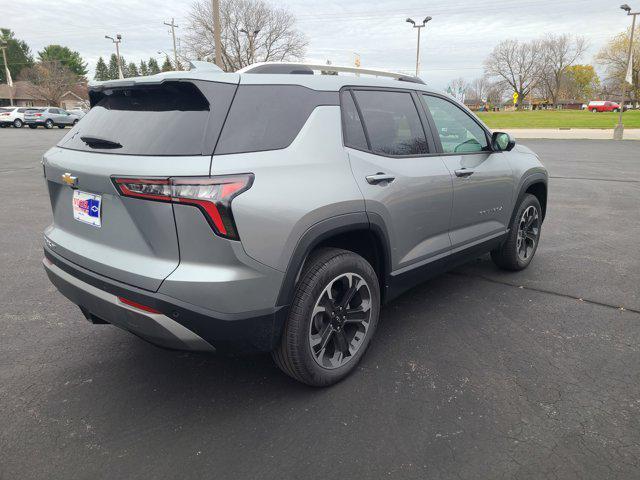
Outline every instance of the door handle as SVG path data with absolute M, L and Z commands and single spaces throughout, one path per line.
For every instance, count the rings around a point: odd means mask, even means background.
M 455 175 L 458 177 L 467 177 L 473 174 L 474 172 L 475 171 L 471 169 L 461 168 L 463 169 L 455 170 Z
M 377 174 L 366 176 L 365 178 L 368 183 L 373 185 L 378 184 L 384 182 L 390 183 L 395 180 L 395 176 L 391 175 L 388 175 L 382 172 L 375 173 Z

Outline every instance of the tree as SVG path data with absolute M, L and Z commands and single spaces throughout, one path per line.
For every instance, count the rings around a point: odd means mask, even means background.
M 124 57 L 122 55 L 120 56 L 121 68 L 123 73 L 123 77 L 126 78 L 130 77 L 129 70 L 129 65 L 126 61 Z M 120 77 L 115 77 L 118 78 Z
M 116 54 L 114 53 L 115 54 L 111 54 L 108 66 L 108 78 L 112 80 L 117 79 L 119 78 L 118 61 Z
M 517 109 L 522 109 L 525 99 L 539 79 L 539 70 L 543 53 L 541 42 L 537 39 L 526 43 L 511 39 L 500 42 L 484 63 L 486 75 L 499 80 L 519 95 Z
M 464 78 L 460 77 L 449 82 L 447 88 L 447 92 L 455 98 L 461 102 L 464 102 L 466 93 L 468 88 L 468 83 Z
M 165 55 L 165 60 L 161 68 L 162 73 L 163 72 L 172 71 L 173 69 L 173 67 L 169 58 L 168 55 Z
M 141 76 L 145 76 L 149 75 L 149 71 L 147 65 L 147 63 L 143 60 L 141 60 L 140 63 L 139 67 L 139 71 Z
M 591 65 L 574 65 L 567 68 L 565 75 L 565 79 L 563 87 L 563 92 L 567 99 L 577 99 L 586 102 L 594 98 L 600 90 L 600 80 L 593 66 Z
M 3 28 L 0 31 L 0 42 L 6 43 L 6 51 L 7 61 L 10 73 L 13 80 L 17 79 L 20 73 L 23 69 L 33 66 L 34 62 L 29 46 L 23 41 L 16 38 L 14 32 L 9 29 Z M 0 68 L 0 83 L 6 83 L 7 81 L 4 65 L 2 62 L 2 68 Z M 2 58 L 0 54 L 0 59 Z
M 21 72 L 20 78 L 30 82 L 30 94 L 37 98 L 45 100 L 47 104 L 58 106 L 63 95 L 69 91 L 78 81 L 78 76 L 67 67 L 58 61 L 42 61 L 29 68 L 25 69 Z
M 596 56 L 596 61 L 605 68 L 608 80 L 618 84 L 618 89 L 624 84 L 626 89 L 630 87 L 625 81 L 627 69 L 627 58 L 630 39 L 631 28 L 629 27 L 626 32 L 621 33 L 612 38 Z M 635 39 L 640 39 L 640 26 L 637 26 L 635 33 L 634 44 L 632 54 L 632 78 L 633 82 L 631 86 L 632 95 L 636 102 L 640 99 L 640 41 Z
M 147 66 L 148 64 L 148 74 L 150 75 L 154 75 L 160 73 L 160 68 L 156 59 L 152 57 L 148 60 Z
M 98 81 L 104 81 L 110 79 L 109 70 L 103 58 L 104 57 L 99 57 L 99 58 L 96 64 L 96 68 L 95 72 L 94 79 Z
M 564 79 L 567 68 L 574 64 L 587 48 L 587 44 L 583 37 L 573 37 L 567 34 L 559 35 L 550 34 L 545 39 L 541 41 L 542 53 L 540 60 L 539 73 L 539 85 L 545 96 L 554 106 L 559 101 Z
M 131 77 L 135 77 L 140 76 L 138 69 L 135 63 L 134 62 L 130 62 L 127 69 L 128 71 L 128 76 Z
M 47 46 L 42 50 L 38 52 L 38 57 L 39 61 L 44 62 L 58 61 L 63 65 L 69 68 L 72 72 L 81 77 L 84 77 L 87 73 L 87 63 L 83 61 L 82 57 L 80 56 L 79 52 L 71 50 L 67 47 L 55 44 L 52 44 Z
M 221 47 L 223 64 L 221 68 L 226 71 L 235 71 L 253 62 L 272 61 L 291 61 L 303 59 L 308 41 L 304 34 L 295 28 L 295 17 L 288 11 L 270 6 L 261 0 L 221 0 L 220 5 L 221 33 L 221 45 L 216 47 L 213 32 L 213 18 L 210 0 L 196 0 L 189 13 L 186 40 L 188 52 L 198 60 L 213 60 L 215 56 L 215 48 Z M 246 35 L 241 29 L 251 33 Z
M 473 80 L 468 89 L 467 96 L 472 99 L 479 103 L 482 102 L 486 102 L 489 88 L 491 87 L 491 83 L 489 79 L 485 76 L 481 76 Z

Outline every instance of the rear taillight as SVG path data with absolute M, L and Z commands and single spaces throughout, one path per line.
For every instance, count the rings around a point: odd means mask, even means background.
M 39 117 L 43 115 L 41 113 L 37 113 L 33 116 Z
M 7 112 L 4 113 L 0 113 L 0 116 L 8 116 L 11 114 Z
M 219 176 L 200 178 L 177 178 L 161 179 L 139 178 L 112 178 L 119 193 L 123 196 L 163 202 L 177 203 L 195 206 L 200 209 L 216 234 L 223 237 L 234 240 L 239 240 L 238 234 L 231 210 L 231 202 L 236 196 L 250 188 L 253 182 L 254 174 L 243 174 L 239 175 Z

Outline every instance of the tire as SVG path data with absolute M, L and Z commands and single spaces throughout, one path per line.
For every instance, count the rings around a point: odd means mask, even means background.
M 24 124 L 22 120 L 18 118 L 14 120 L 13 125 L 14 128 L 22 128 Z
M 597 109 L 593 108 L 595 109 L 591 109 L 592 114 L 593 113 L 597 113 Z
M 526 194 L 519 205 L 512 221 L 506 241 L 498 248 L 491 252 L 491 258 L 497 266 L 503 269 L 513 271 L 517 271 L 525 269 L 531 262 L 536 252 L 539 243 L 542 223 L 542 211 L 538 198 L 531 194 Z
M 380 309 L 380 293 L 377 275 L 371 266 L 364 258 L 350 251 L 332 248 L 323 248 L 313 253 L 307 261 L 298 283 L 280 343 L 272 354 L 274 361 L 283 372 L 295 379 L 310 386 L 323 387 L 331 385 L 343 379 L 355 368 L 368 347 L 377 327 Z M 351 299 L 344 304 L 346 293 L 352 293 Z
M 619 110 L 621 109 L 617 108 L 613 110 L 614 112 L 618 113 L 621 111 Z
M 72 125 L 75 126 L 78 122 L 77 118 L 76 120 L 74 120 Z
M 48 129 L 52 129 L 54 125 L 54 123 L 51 119 L 47 119 L 49 120 L 46 120 L 44 126 Z
M 64 129 L 66 127 L 63 125 L 58 125 L 59 130 L 60 129 Z
M 28 128 L 35 129 L 37 128 L 37 125 L 31 124 L 27 125 L 30 127 Z

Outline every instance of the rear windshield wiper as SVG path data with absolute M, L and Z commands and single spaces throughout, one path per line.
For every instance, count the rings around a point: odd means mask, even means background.
M 120 143 L 106 139 L 90 136 L 81 136 L 80 139 L 91 148 L 111 149 L 115 149 L 122 148 L 122 145 Z

